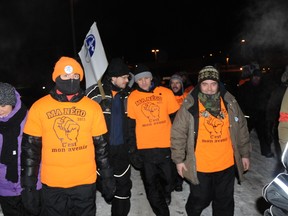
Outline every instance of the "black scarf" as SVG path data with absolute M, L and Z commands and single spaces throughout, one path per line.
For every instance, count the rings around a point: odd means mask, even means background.
M 85 95 L 85 93 L 82 89 L 78 89 L 80 90 L 69 100 L 68 100 L 66 95 L 64 94 L 58 94 L 57 91 L 56 87 L 55 87 L 51 89 L 49 93 L 53 99 L 54 99 L 61 102 L 77 102 L 81 100 Z
M 20 126 L 27 113 L 27 111 L 26 107 L 22 104 L 21 103 L 21 107 L 17 113 L 6 122 L 0 122 L 0 133 L 2 134 L 3 138 L 3 142 L 0 160 L 0 162 L 6 165 L 7 167 L 6 175 L 6 179 L 12 182 L 17 183 L 18 179 L 18 154 L 19 156 L 18 147 L 18 136 L 19 136 L 21 132 L 21 128 Z

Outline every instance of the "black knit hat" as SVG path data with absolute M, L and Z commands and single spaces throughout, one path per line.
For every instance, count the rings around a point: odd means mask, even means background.
M 11 85 L 7 83 L 4 83 L 0 82 L 0 105 L 8 105 L 15 106 L 16 102 L 16 99 L 15 88 Z
M 200 83 L 205 80 L 213 80 L 219 82 L 219 71 L 215 68 L 212 66 L 206 66 L 200 70 L 198 77 L 198 83 Z
M 129 75 L 130 71 L 129 72 L 129 67 L 124 63 L 123 59 L 119 58 L 116 58 L 112 59 L 107 68 L 107 75 L 110 77 L 117 77 L 125 75 Z
M 136 65 L 136 66 L 133 73 L 134 73 L 135 82 L 136 82 L 141 78 L 145 77 L 149 77 L 153 78 L 152 73 L 151 73 L 149 68 L 145 65 L 143 64 L 140 64 Z

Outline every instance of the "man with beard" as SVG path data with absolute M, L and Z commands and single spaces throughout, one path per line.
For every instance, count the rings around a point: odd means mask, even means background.
M 103 78 L 103 83 L 102 87 L 104 92 L 105 97 L 103 99 L 98 84 L 94 84 L 86 90 L 87 96 L 100 104 L 105 118 L 108 130 L 104 137 L 109 146 L 109 158 L 114 171 L 114 175 L 116 182 L 116 189 L 115 196 L 110 200 L 105 201 L 112 204 L 111 211 L 111 216 L 128 216 L 130 209 L 130 202 L 132 183 L 131 178 L 131 170 L 128 152 L 127 113 L 127 100 L 130 88 L 128 85 L 130 77 L 130 72 L 128 67 L 121 58 L 113 58 L 110 62 Z M 101 175 L 97 182 L 101 182 L 102 180 Z M 101 191 L 103 189 L 97 188 Z M 130 84 L 131 86 L 134 80 Z
M 243 173 L 249 169 L 251 148 L 246 120 L 236 100 L 224 87 L 220 82 L 218 70 L 212 66 L 206 66 L 200 70 L 198 77 L 198 83 L 193 90 L 187 96 L 178 112 L 173 122 L 171 133 L 171 142 L 172 160 L 176 163 L 177 169 L 179 175 L 186 178 L 190 183 L 190 193 L 185 208 L 188 216 L 200 216 L 203 210 L 212 203 L 213 216 L 234 216 L 234 184 L 236 175 L 240 182 L 244 180 Z
M 177 101 L 180 106 L 182 105 L 184 99 L 188 93 L 189 92 L 185 92 L 184 89 L 183 81 L 181 76 L 177 74 L 175 74 L 171 76 L 169 84 L 170 89 L 172 90 Z M 176 180 L 174 188 L 175 191 L 179 191 L 178 192 L 183 190 L 182 183 L 183 185 L 183 178 L 177 174 L 177 171 L 175 166 L 175 168 Z M 172 119 L 172 122 L 175 116 L 175 114 Z

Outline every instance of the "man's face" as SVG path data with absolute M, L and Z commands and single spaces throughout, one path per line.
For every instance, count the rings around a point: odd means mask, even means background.
M 182 88 L 182 85 L 180 81 L 176 79 L 172 79 L 170 84 L 171 86 L 172 91 L 175 93 L 179 92 Z
M 135 82 L 139 85 L 140 88 L 146 91 L 148 91 L 150 89 L 151 85 L 152 78 L 150 77 L 143 77 L 139 79 Z
M 129 81 L 129 75 L 125 75 L 117 77 L 112 77 L 112 83 L 116 86 L 122 89 L 125 89 L 126 86 Z
M 217 93 L 219 84 L 218 83 L 217 81 L 211 80 L 205 80 L 201 82 L 200 87 L 201 92 L 208 95 L 212 95 Z

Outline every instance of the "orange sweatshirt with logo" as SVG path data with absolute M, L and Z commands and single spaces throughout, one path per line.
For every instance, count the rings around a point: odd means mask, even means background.
M 99 104 L 85 96 L 78 103 L 68 102 L 58 102 L 49 95 L 47 95 L 34 103 L 29 111 L 27 121 L 24 128 L 24 133 L 34 136 L 42 137 L 42 150 L 41 173 L 41 182 L 52 187 L 61 187 L 66 188 L 86 184 L 90 184 L 96 182 L 96 167 L 94 146 L 92 137 L 101 135 L 107 132 L 106 125 L 102 111 Z
M 153 92 L 143 92 L 136 90 L 133 91 L 128 98 L 128 106 L 127 108 L 129 117 L 136 120 L 136 133 L 137 147 L 138 149 L 161 148 L 166 148 L 171 146 L 170 141 L 171 123 L 169 115 L 175 112 L 179 109 L 179 105 L 176 100 L 172 90 L 165 87 L 159 86 L 154 89 Z
M 206 111 L 205 112 L 205 108 L 199 100 L 199 125 L 197 141 L 195 153 L 196 159 L 197 171 L 207 173 L 221 171 L 233 165 L 234 163 L 233 151 L 232 142 L 230 137 L 229 126 L 229 121 L 228 114 L 225 108 L 222 98 L 221 99 L 221 110 L 225 119 L 215 117 Z

